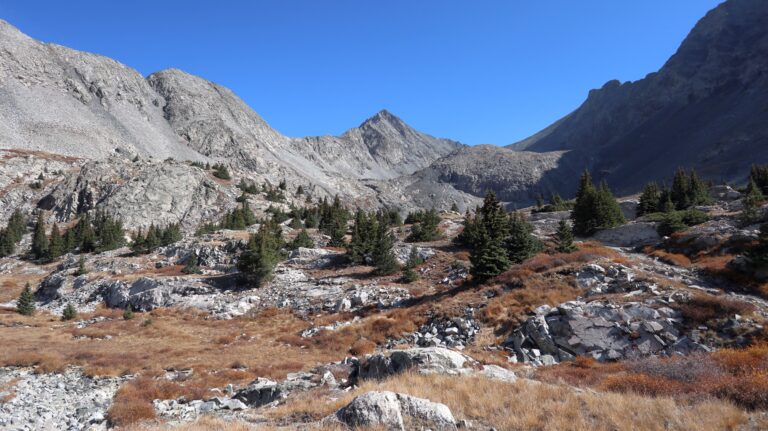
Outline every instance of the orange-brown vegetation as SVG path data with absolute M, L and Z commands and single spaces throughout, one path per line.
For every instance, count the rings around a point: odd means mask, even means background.
M 687 322 L 693 325 L 702 325 L 714 319 L 733 317 L 734 314 L 747 315 L 755 312 L 755 306 L 747 302 L 722 296 L 716 296 L 708 294 L 696 294 L 690 301 L 678 304 L 677 308 L 681 313 Z
M 684 357 L 659 358 L 648 358 L 622 363 L 610 363 L 602 364 L 595 361 L 581 359 L 574 362 L 536 370 L 537 377 L 547 382 L 564 382 L 572 385 L 592 387 L 603 390 L 657 397 L 674 397 L 679 399 L 698 400 L 714 397 L 734 403 L 746 409 L 768 409 L 768 345 L 756 345 L 745 349 L 727 349 L 707 354 L 696 354 Z

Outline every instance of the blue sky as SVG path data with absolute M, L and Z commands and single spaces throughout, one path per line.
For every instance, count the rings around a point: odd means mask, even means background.
M 528 0 L 487 1 L 483 0 L 367 0 L 179 1 L 63 1 L 1 0 L 0 16 L 35 38 L 109 56 L 146 74 L 174 66 L 231 88 L 274 127 L 289 136 L 339 134 L 385 107 L 421 131 L 471 144 L 508 144 L 529 136 L 579 106 L 591 88 L 598 88 L 611 79 L 636 80 L 659 68 L 674 51 L 696 22 L 720 0 Z

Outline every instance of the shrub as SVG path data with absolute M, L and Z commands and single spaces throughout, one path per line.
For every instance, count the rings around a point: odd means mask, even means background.
M 75 319 L 77 316 L 77 311 L 73 305 L 71 304 L 67 304 L 67 305 L 64 309 L 62 315 L 62 320 L 66 321 Z
M 124 311 L 122 316 L 124 320 L 132 320 L 135 316 L 131 305 L 129 304 Z

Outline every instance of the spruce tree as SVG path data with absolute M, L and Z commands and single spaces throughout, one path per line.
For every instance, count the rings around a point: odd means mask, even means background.
M 182 269 L 182 273 L 187 274 L 200 274 L 201 270 L 198 263 L 198 259 L 197 254 L 193 252 Z
M 467 208 L 463 222 L 463 230 L 451 241 L 456 245 L 469 248 L 475 244 L 477 240 L 477 221 L 476 217 L 472 215 Z M 476 211 L 480 211 L 478 207 Z
M 750 180 L 755 182 L 760 189 L 760 190 L 764 195 L 768 195 L 768 165 L 753 165 L 751 169 Z
M 412 226 L 411 234 L 406 238 L 406 242 L 424 242 L 435 241 L 439 239 L 443 236 L 438 227 L 441 219 L 436 210 L 433 208 L 423 213 L 420 221 Z
M 48 238 L 45 231 L 44 215 L 40 210 L 34 230 L 31 252 L 36 259 L 42 259 L 47 256 L 49 244 L 48 243 Z
M 689 195 L 688 199 L 691 206 L 704 205 L 710 202 L 708 187 L 698 176 L 696 172 L 692 169 L 689 176 Z
M 279 225 L 270 219 L 262 223 L 257 233 L 251 236 L 247 245 L 246 249 L 241 255 L 238 261 L 237 266 L 246 282 L 259 286 L 272 278 L 274 268 L 282 257 L 281 250 L 283 244 Z
M 79 259 L 78 266 L 78 267 L 74 274 L 76 276 L 80 276 L 84 275 L 88 273 L 88 271 L 85 265 L 85 260 L 83 256 L 81 255 Z
M 676 209 L 680 210 L 688 207 L 691 205 L 690 194 L 691 189 L 690 178 L 683 168 L 679 168 L 675 173 L 673 180 L 670 198 L 675 205 Z
M 377 219 L 378 228 L 372 254 L 373 263 L 375 267 L 374 273 L 378 275 L 388 275 L 396 272 L 400 269 L 393 250 L 394 241 L 394 237 L 390 231 L 390 228 L 386 218 L 382 212 Z
M 368 255 L 372 252 L 376 237 L 377 229 L 375 216 L 366 214 L 363 210 L 358 209 L 355 215 L 354 222 L 352 229 L 352 234 L 350 243 L 346 245 L 347 252 L 347 256 L 352 263 L 359 264 L 364 264 Z
M 307 229 L 302 229 L 297 235 L 291 243 L 290 248 L 294 249 L 303 248 L 314 248 L 315 246 L 314 242 L 306 230 Z
M 620 206 L 610 190 L 606 182 L 602 182 L 598 190 L 596 203 L 597 225 L 598 229 L 608 229 L 625 223 L 626 221 Z
M 72 320 L 76 318 L 77 316 L 77 311 L 75 307 L 70 303 L 68 303 L 66 307 L 64 309 L 62 313 L 62 320 L 65 321 Z
M 650 182 L 645 186 L 639 199 L 639 203 L 637 211 L 637 215 L 640 216 L 657 212 L 660 210 L 661 198 L 662 198 L 660 189 L 655 182 Z
M 64 241 L 59 231 L 58 225 L 54 222 L 51 232 L 48 249 L 48 259 L 53 260 L 57 259 L 65 252 L 65 246 Z
M 762 216 L 760 207 L 760 203 L 764 200 L 764 196 L 754 179 L 751 178 L 743 199 L 743 210 L 740 218 L 743 225 L 749 225 L 760 221 Z
M 506 240 L 506 246 L 508 253 L 509 260 L 513 263 L 520 263 L 534 255 L 541 249 L 541 242 L 532 234 L 533 228 L 525 219 L 521 213 L 515 211 L 510 216 L 509 231 L 509 235 Z
M 126 320 L 130 320 L 134 319 L 134 315 L 133 308 L 130 304 L 128 304 L 123 313 L 123 319 Z
M 35 308 L 34 295 L 32 291 L 29 283 L 26 283 L 25 287 L 20 296 L 17 302 L 17 312 L 23 315 L 30 316 L 34 314 Z
M 573 236 L 572 228 L 570 226 L 565 220 L 561 220 L 558 225 L 558 229 L 555 235 L 555 240 L 557 245 L 556 250 L 561 253 L 571 253 L 577 249 L 573 242 L 574 237 Z
M 594 232 L 597 228 L 596 218 L 597 218 L 596 212 L 597 190 L 594 185 L 590 172 L 586 170 L 581 176 L 574 206 L 571 216 L 574 232 L 581 235 L 588 235 Z
M 402 281 L 405 283 L 411 283 L 419 279 L 419 274 L 415 271 L 415 267 L 422 263 L 422 260 L 419 255 L 416 247 L 412 245 L 410 252 L 409 257 L 404 268 L 402 276 Z
M 470 271 L 474 280 L 484 281 L 507 270 L 511 265 L 505 243 L 509 233 L 509 218 L 493 192 L 488 192 L 485 197 L 483 205 L 478 211 L 476 218 L 473 236 L 474 237 L 470 257 L 471 267 Z

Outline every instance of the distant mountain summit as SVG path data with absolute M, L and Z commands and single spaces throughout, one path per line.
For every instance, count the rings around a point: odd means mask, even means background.
M 608 180 L 611 185 L 621 191 L 634 193 L 646 180 L 666 178 L 678 166 L 695 167 L 705 177 L 715 180 L 739 180 L 746 176 L 749 164 L 768 161 L 768 2 L 761 0 L 729 0 L 716 7 L 700 20 L 675 53 L 659 71 L 635 82 L 609 81 L 601 89 L 591 91 L 588 98 L 578 109 L 536 135 L 511 147 L 539 152 L 569 149 L 567 157 L 573 163 L 591 167 L 597 175 Z

